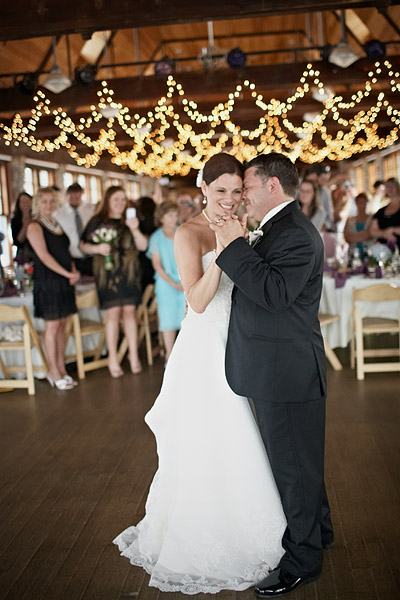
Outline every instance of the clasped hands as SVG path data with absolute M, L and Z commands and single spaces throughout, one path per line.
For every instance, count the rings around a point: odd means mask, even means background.
M 237 215 L 219 217 L 215 222 L 209 224 L 209 227 L 216 233 L 217 246 L 216 251 L 217 255 L 237 238 L 241 237 L 248 238 L 247 221 L 248 214 L 244 214 L 241 221 Z

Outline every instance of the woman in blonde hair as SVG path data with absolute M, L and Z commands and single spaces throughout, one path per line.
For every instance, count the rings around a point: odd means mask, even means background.
M 180 328 L 185 311 L 185 299 L 182 286 L 174 256 L 174 239 L 179 217 L 179 208 L 177 204 L 168 200 L 157 207 L 156 218 L 160 226 L 150 237 L 147 255 L 151 260 L 155 273 L 155 290 L 158 308 L 159 322 L 159 330 L 162 332 L 166 355 L 164 359 L 168 360 L 174 344 L 177 332 Z
M 39 189 L 34 199 L 32 210 L 34 221 L 28 225 L 27 237 L 34 252 L 34 272 L 33 276 L 34 286 L 33 293 L 35 316 L 45 320 L 45 329 L 44 340 L 49 367 L 47 378 L 50 384 L 61 390 L 68 390 L 75 386 L 76 382 L 67 374 L 64 362 L 64 336 L 67 317 L 76 312 L 74 285 L 79 279 L 80 275 L 76 269 L 69 252 L 69 239 L 53 217 L 57 204 L 56 192 L 51 187 Z
M 142 369 L 138 355 L 137 342 L 137 327 L 135 309 L 141 299 L 138 250 L 142 251 L 147 248 L 147 238 L 139 231 L 139 221 L 136 217 L 125 219 L 127 200 L 123 188 L 119 186 L 111 186 L 106 192 L 97 212 L 88 223 L 82 235 L 81 250 L 86 253 L 94 255 L 93 268 L 101 308 L 106 310 L 106 338 L 108 350 L 108 367 L 112 377 L 119 377 L 123 375 L 117 356 L 117 348 L 119 333 L 119 324 L 122 317 L 129 348 L 129 357 L 131 369 L 134 374 L 140 373 Z

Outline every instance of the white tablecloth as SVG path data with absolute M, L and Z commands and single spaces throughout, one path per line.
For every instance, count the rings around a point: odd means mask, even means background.
M 26 306 L 30 314 L 33 325 L 38 332 L 44 331 L 46 322 L 42 319 L 34 318 L 33 295 L 30 291 L 23 296 L 16 296 L 5 298 L 0 298 L 0 303 L 6 304 L 10 306 Z M 24 351 L 0 351 L 1 357 L 5 365 L 25 365 Z M 83 350 L 92 350 L 96 348 L 98 344 L 98 334 L 84 336 L 82 339 Z M 79 312 L 83 317 L 93 320 L 100 320 L 102 317 L 99 309 L 92 307 Z M 75 353 L 74 337 L 69 337 L 66 348 L 66 355 L 71 355 Z M 94 284 L 80 284 L 76 286 L 76 293 L 82 293 L 93 288 Z M 36 349 L 32 349 L 32 360 L 34 366 L 41 366 L 42 362 Z M 41 378 L 45 377 L 45 372 L 35 372 L 35 377 Z M 3 377 L 0 369 L 0 378 Z
M 322 328 L 323 333 L 332 349 L 339 347 L 346 348 L 351 339 L 352 329 L 352 292 L 353 288 L 360 288 L 382 283 L 390 283 L 400 287 L 400 277 L 393 278 L 371 279 L 360 275 L 349 277 L 346 281 L 344 287 L 336 288 L 334 278 L 327 276 L 324 277 L 323 288 L 320 306 L 320 312 L 335 314 L 339 315 L 340 319 Z M 365 316 L 390 318 L 398 319 L 399 306 L 398 302 L 383 302 L 381 303 L 369 304 L 359 303 L 362 315 Z

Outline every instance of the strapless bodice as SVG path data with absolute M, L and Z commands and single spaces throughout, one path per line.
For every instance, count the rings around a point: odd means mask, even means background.
M 196 313 L 189 305 L 186 319 L 187 318 L 195 318 L 210 321 L 216 321 L 227 324 L 229 320 L 231 305 L 231 296 L 233 287 L 233 283 L 226 274 L 222 272 L 219 286 L 215 295 L 203 313 Z M 206 270 L 214 255 L 214 250 L 205 254 L 202 258 L 203 269 Z

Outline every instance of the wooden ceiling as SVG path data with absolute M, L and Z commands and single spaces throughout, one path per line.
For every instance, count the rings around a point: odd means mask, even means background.
M 250 79 L 265 98 L 285 99 L 296 87 L 306 64 L 311 61 L 321 70 L 321 79 L 335 91 L 349 96 L 365 80 L 372 63 L 365 57 L 364 44 L 373 38 L 387 44 L 387 55 L 396 69 L 400 71 L 400 1 L 376 0 L 281 0 L 277 2 L 262 0 L 204 0 L 198 3 L 183 1 L 115 0 L 111 3 L 104 0 L 82 0 L 78 3 L 65 0 L 14 0 L 13 5 L 0 6 L 0 119 L 5 123 L 10 122 L 17 111 L 25 118 L 34 106 L 31 94 L 21 91 L 20 83 L 25 74 L 36 74 L 40 85 L 53 65 L 52 36 L 57 39 L 57 65 L 73 79 L 75 68 L 84 66 L 89 62 L 97 66 L 96 81 L 88 85 L 77 83 L 61 94 L 46 93 L 53 105 L 65 108 L 74 120 L 86 114 L 90 105 L 96 102 L 100 82 L 105 77 L 115 92 L 114 99 L 142 113 L 166 92 L 165 79 L 154 76 L 154 62 L 165 56 L 175 60 L 175 77 L 182 85 L 188 98 L 195 100 L 204 112 L 225 99 L 240 79 Z M 321 60 L 321 48 L 338 42 L 341 36 L 340 11 L 346 9 L 347 36 L 350 43 L 360 56 L 360 60 L 346 70 Z M 238 70 L 228 68 L 225 58 L 216 59 L 208 70 L 200 57 L 213 42 L 218 56 L 238 46 L 247 54 L 246 68 Z M 250 129 L 261 114 L 245 98 L 235 111 L 235 122 Z M 52 137 L 57 134 L 50 116 L 41 121 L 36 135 Z M 391 92 L 388 80 L 381 84 L 393 106 L 400 109 L 400 94 Z M 322 106 L 309 97 L 303 103 L 299 103 L 298 116 Z M 90 60 L 83 56 L 88 44 Z

